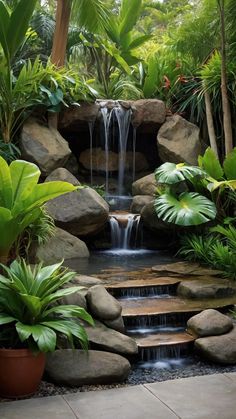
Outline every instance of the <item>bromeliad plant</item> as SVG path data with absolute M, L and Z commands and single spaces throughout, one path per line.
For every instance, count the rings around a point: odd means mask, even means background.
M 4 273 L 0 276 L 0 347 L 13 349 L 25 347 L 35 351 L 46 352 L 50 352 L 55 350 L 57 343 L 57 335 L 61 334 L 65 336 L 73 348 L 74 346 L 74 340 L 78 340 L 83 349 L 87 349 L 88 343 L 86 332 L 78 320 L 82 320 L 93 326 L 93 321 L 91 317 L 83 308 L 73 305 L 61 305 L 57 304 L 63 297 L 80 291 L 82 287 L 70 287 L 62 289 L 73 277 L 75 273 L 61 268 L 63 261 L 54 265 L 43 267 L 41 263 L 33 268 L 22 260 L 15 260 L 9 267 L 1 265 Z
M 0 262 L 7 263 L 11 249 L 19 237 L 25 230 L 29 226 L 38 220 L 42 213 L 42 206 L 49 200 L 55 198 L 63 194 L 77 190 L 78 188 L 67 182 L 56 181 L 38 184 L 40 174 L 40 170 L 35 164 L 20 160 L 13 161 L 10 165 L 0 156 L 0 247 Z
M 158 217 L 164 221 L 183 226 L 187 226 L 198 225 L 206 223 L 217 218 L 221 221 L 230 215 L 233 200 L 235 200 L 236 180 L 236 149 L 227 155 L 222 167 L 219 161 L 212 150 L 208 148 L 203 156 L 199 156 L 199 166 L 190 166 L 183 163 L 178 164 L 170 163 L 165 163 L 158 168 L 155 172 L 156 179 L 159 186 L 158 191 L 159 196 L 155 199 L 155 209 Z

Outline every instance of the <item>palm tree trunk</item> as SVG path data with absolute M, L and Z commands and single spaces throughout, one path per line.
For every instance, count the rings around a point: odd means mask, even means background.
M 51 55 L 51 61 L 56 67 L 60 67 L 64 66 L 66 55 L 66 50 L 68 35 L 69 24 L 71 9 L 71 0 L 57 0 L 56 21 L 55 31 L 54 33 L 52 50 Z M 57 129 L 58 121 L 58 113 L 48 113 L 48 125 L 53 128 Z
M 213 117 L 212 112 L 211 100 L 210 95 L 208 91 L 205 91 L 204 95 L 206 111 L 206 115 L 208 132 L 210 142 L 210 146 L 212 150 L 213 150 L 219 160 L 219 158 L 217 144 L 215 132 Z
M 220 13 L 221 29 L 221 93 L 222 97 L 223 119 L 224 132 L 225 144 L 225 153 L 226 155 L 232 151 L 233 147 L 232 123 L 231 116 L 230 102 L 229 102 L 227 86 L 227 79 L 226 56 L 226 45 L 225 22 L 225 0 L 218 0 L 218 4 Z

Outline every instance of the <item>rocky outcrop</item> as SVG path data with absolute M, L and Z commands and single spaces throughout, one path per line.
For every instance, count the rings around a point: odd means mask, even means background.
M 141 211 L 141 219 L 142 219 L 145 226 L 146 227 L 150 230 L 154 232 L 167 231 L 165 232 L 170 233 L 170 226 L 157 217 L 154 207 L 154 201 L 151 201 L 149 204 L 145 205 Z
M 59 125 L 60 129 L 68 129 L 73 131 L 75 129 L 77 130 L 79 126 L 89 122 L 95 122 L 96 119 L 100 108 L 100 105 L 96 103 L 81 103 L 81 106 L 73 106 L 69 108 L 65 108 L 63 112 L 63 113 L 60 114 Z
M 152 267 L 152 271 L 159 274 L 161 276 L 165 276 L 169 274 L 171 274 L 171 276 L 187 276 L 191 275 L 198 276 L 202 276 L 206 277 L 215 276 L 222 274 L 222 272 L 217 270 L 210 269 L 202 267 L 197 263 L 193 263 L 185 261 L 181 261 L 177 262 L 157 265 Z
M 72 386 L 76 386 L 94 384 L 108 384 L 123 381 L 127 378 L 131 368 L 127 359 L 117 354 L 99 351 L 89 350 L 87 353 L 81 350 L 61 349 L 47 355 L 46 370 L 47 375 L 54 383 Z
M 177 292 L 180 296 L 187 298 L 195 298 L 199 299 L 204 298 L 215 298 L 226 297 L 235 294 L 236 290 L 235 284 L 230 281 L 225 279 L 215 278 L 205 278 L 201 279 L 194 280 L 181 282 L 178 287 Z
M 90 311 L 92 315 L 101 320 L 112 320 L 116 319 L 120 316 L 122 309 L 120 304 L 115 298 L 111 296 L 103 286 L 99 285 L 95 285 L 88 290 L 87 297 L 88 306 Z
M 153 196 L 147 195 L 138 195 L 134 196 L 130 209 L 131 212 L 135 214 L 140 214 L 145 205 L 146 205 L 152 202 L 153 200 Z
M 222 364 L 236 364 L 236 327 L 234 326 L 232 330 L 225 334 L 217 336 L 203 337 L 195 340 L 194 346 L 197 351 L 201 355 L 207 359 L 214 362 Z
M 85 258 L 89 257 L 89 251 L 85 243 L 81 240 L 66 231 L 56 227 L 54 235 L 44 244 L 38 245 L 33 246 L 32 251 L 31 251 L 33 259 L 36 263 L 42 261 L 45 265 L 49 265 L 53 263 L 57 263 L 63 259 L 65 260 L 75 258 Z
M 117 353 L 123 355 L 134 355 L 138 353 L 138 348 L 136 342 L 131 338 L 117 331 L 111 329 L 99 322 L 97 320 L 94 327 L 85 327 L 88 337 L 89 342 L 93 345 L 94 348 L 111 352 Z
M 82 290 L 69 295 L 62 298 L 62 304 L 69 305 L 75 305 L 84 308 L 86 311 L 87 309 L 87 304 L 86 299 L 87 289 L 83 290 Z M 71 283 L 67 286 L 70 287 L 71 287 Z
M 49 213 L 53 218 L 58 226 L 75 235 L 79 236 L 83 236 L 96 233 L 103 228 L 108 219 L 109 207 L 102 197 L 94 190 L 92 188 L 86 187 L 86 188 L 66 194 L 52 200 L 47 203 L 47 209 Z M 61 180 L 68 181 L 76 185 L 78 184 L 78 180 L 65 169 L 61 169 L 53 172 L 46 180 Z
M 148 195 L 152 196 L 155 194 L 157 187 L 157 183 L 155 179 L 154 173 L 153 173 L 139 179 L 132 184 L 132 194 L 133 196 L 140 195 Z
M 219 335 L 229 332 L 233 328 L 233 323 L 231 319 L 227 316 L 213 309 L 207 309 L 196 315 L 190 318 L 187 323 L 187 328 L 191 331 L 196 335 L 200 337 Z
M 104 320 L 103 323 L 108 327 L 117 331 L 121 333 L 123 333 L 125 332 L 125 328 L 124 321 L 122 316 L 119 316 L 119 317 L 113 320 Z
M 141 125 L 156 126 L 163 124 L 166 118 L 166 108 L 164 102 L 160 100 L 156 99 L 140 99 L 132 102 L 132 111 L 133 109 L 132 118 L 132 124 L 135 128 Z
M 46 177 L 48 175 L 55 169 L 64 165 L 71 154 L 68 144 L 56 129 L 50 128 L 37 122 L 37 121 L 31 118 L 24 123 L 20 139 L 20 146 L 22 154 L 22 158 L 28 161 L 35 163 L 39 168 L 41 170 L 42 176 Z
M 90 276 L 82 275 L 77 275 L 73 278 L 72 283 L 78 286 L 82 286 L 88 288 L 89 288 L 96 285 L 101 285 L 102 283 L 102 281 L 98 278 Z
M 160 158 L 164 162 L 168 161 L 169 162 L 177 163 L 184 162 L 195 165 L 197 164 L 198 155 L 201 154 L 200 131 L 198 127 L 178 115 L 174 115 L 167 118 L 166 122 L 162 125 L 158 133 L 157 140 L 158 149 Z
M 115 172 L 119 170 L 119 154 L 112 151 L 109 151 L 108 159 L 107 159 L 105 150 L 101 148 L 93 148 L 91 156 L 90 148 L 81 152 L 79 159 L 79 162 L 85 169 L 90 170 L 91 166 L 91 158 L 92 160 L 92 165 L 93 171 L 98 172 L 105 172 L 108 168 L 109 172 Z M 135 152 L 135 171 L 138 172 L 148 170 L 149 166 L 145 156 L 139 152 Z M 128 170 L 132 170 L 133 166 L 133 153 L 127 150 L 126 154 L 125 169 Z

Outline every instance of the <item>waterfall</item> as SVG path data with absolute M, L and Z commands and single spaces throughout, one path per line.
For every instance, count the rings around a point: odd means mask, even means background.
M 135 127 L 133 127 L 133 171 L 132 176 L 133 182 L 135 181 L 136 165 L 136 160 L 135 156 L 136 150 L 136 146 L 137 132 L 137 128 Z
M 93 135 L 94 123 L 93 121 L 89 121 L 88 123 L 90 139 L 90 179 L 91 187 L 93 184 Z
M 124 192 L 124 181 L 125 167 L 126 159 L 127 143 L 130 123 L 131 121 L 131 109 L 126 110 L 120 106 L 114 108 L 114 112 L 118 123 L 119 131 L 119 162 L 118 185 L 118 195 L 121 196 Z
M 120 249 L 127 250 L 131 249 L 131 238 L 134 234 L 134 236 L 137 241 L 137 232 L 139 225 L 140 215 L 134 214 L 130 214 L 123 216 L 122 215 L 110 216 L 111 239 L 112 243 L 112 249 Z M 134 247 L 136 244 L 134 241 Z
M 101 107 L 101 112 L 104 129 L 105 162 L 106 178 L 105 183 L 105 187 L 106 195 L 109 196 L 109 152 L 114 146 L 114 121 L 117 120 L 118 130 L 118 151 L 119 155 L 118 174 L 118 183 L 117 194 L 120 198 L 124 193 L 125 168 L 126 164 L 126 156 L 128 137 L 130 124 L 131 120 L 132 110 L 124 108 L 119 104 L 110 110 L 106 107 Z M 133 142 L 133 151 L 134 155 L 133 160 L 133 174 L 135 170 L 135 159 L 136 137 L 136 131 L 134 131 Z

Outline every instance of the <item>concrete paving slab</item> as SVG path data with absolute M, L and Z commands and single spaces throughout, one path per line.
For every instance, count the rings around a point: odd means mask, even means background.
M 182 419 L 236 419 L 236 401 L 235 397 L 236 391 L 236 381 L 230 380 L 222 374 L 218 374 L 216 375 L 212 375 L 188 378 L 151 384 L 145 384 L 145 387 L 160 399 L 164 404 L 170 408 Z
M 236 373 L 224 373 L 224 376 L 228 377 L 227 378 L 236 382 Z
M 60 396 L 53 396 L 49 397 L 30 399 L 17 401 L 7 402 L 0 403 L 0 418 L 3 419 L 76 419 L 76 417 L 64 399 Z
M 163 419 L 176 419 L 177 417 L 174 413 L 144 387 L 140 385 L 131 387 L 113 389 L 109 390 L 92 392 L 80 393 L 65 395 L 64 397 L 75 413 L 80 419 Z

